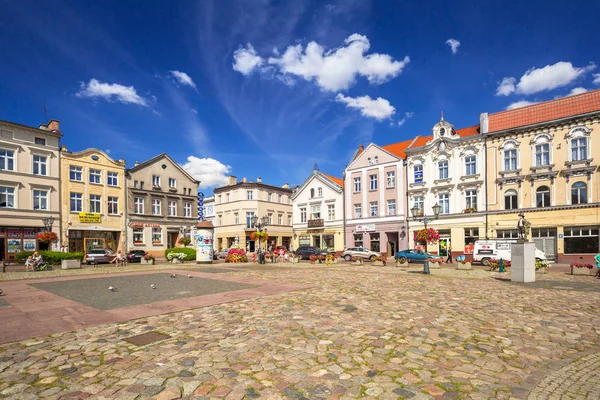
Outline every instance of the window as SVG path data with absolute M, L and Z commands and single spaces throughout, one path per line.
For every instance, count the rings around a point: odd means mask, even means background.
M 45 156 L 34 155 L 33 158 L 33 174 L 36 175 L 43 175 L 43 176 L 47 175 L 47 157 Z
M 387 200 L 387 215 L 391 216 L 396 215 L 396 200 L 394 199 L 390 200 Z
M 82 212 L 82 194 L 80 193 L 75 193 L 71 192 L 70 195 L 70 211 L 73 212 Z
M 162 242 L 162 231 L 161 227 L 153 227 L 152 230 L 152 243 L 155 244 L 161 244 Z
M 134 213 L 139 214 L 144 214 L 144 199 L 140 197 L 136 197 L 134 200 Z
M 45 146 L 46 144 L 46 139 L 44 138 L 35 137 L 34 139 L 34 143 L 38 145 L 42 145 Z
M 413 207 L 416 206 L 418 211 L 417 212 L 418 216 L 423 216 L 424 214 L 424 197 L 422 196 L 415 196 L 413 202 Z
M 551 205 L 550 202 L 550 189 L 546 186 L 542 186 L 537 189 L 536 194 L 536 207 L 540 208 L 543 207 L 548 207 Z
M 283 225 L 283 216 L 282 214 L 278 214 L 278 225 Z
M 323 195 L 323 191 L 321 187 L 320 186 L 317 190 L 317 195 L 318 197 L 322 197 Z
M 472 155 L 473 156 L 469 156 L 465 157 L 465 164 L 466 174 L 467 176 L 476 175 L 477 171 L 476 164 L 476 156 Z
M 354 210 L 355 218 L 360 218 L 362 217 L 362 213 L 361 204 L 355 204 L 354 206 Z
M 117 215 L 119 212 L 118 201 L 118 197 L 108 197 L 108 214 L 111 215 Z
M 290 226 L 292 225 L 292 215 L 288 215 L 287 221 L 287 225 L 291 225 Z
M 329 204 L 328 207 L 328 221 L 334 221 L 335 219 L 335 205 L 333 204 Z
M 600 248 L 599 229 L 596 227 L 564 227 L 564 254 L 597 254 Z
M 572 161 L 581 161 L 587 159 L 587 138 L 583 137 L 579 137 L 581 138 L 576 138 L 571 140 Z
M 154 199 L 152 202 L 152 214 L 155 215 L 161 215 L 161 201 L 157 199 Z
M 153 187 L 155 187 L 160 188 L 161 184 L 160 176 L 154 175 L 152 177 L 152 183 Z
M 438 195 L 438 203 L 440 207 L 440 213 L 443 214 L 448 214 L 450 213 L 449 206 L 449 194 L 447 193 L 443 193 Z
M 363 234 L 354 234 L 354 246 L 357 247 L 362 247 L 363 245 Z
M 301 207 L 300 210 L 300 222 L 303 223 L 307 222 L 307 214 L 306 209 L 305 207 Z
M 545 144 L 536 145 L 535 147 L 536 163 L 536 166 L 548 166 L 550 163 L 550 153 L 549 144 Z
M 394 188 L 395 186 L 395 171 L 388 171 L 387 174 L 387 188 Z
M 143 235 L 144 229 L 141 227 L 137 227 L 133 228 L 133 238 L 134 244 L 143 244 L 144 242 L 144 233 Z
M 90 183 L 99 184 L 101 183 L 101 171 L 96 169 L 90 169 L 89 174 L 89 181 Z
M 176 188 L 176 179 L 174 178 L 168 178 L 168 182 L 169 188 Z
M 354 180 L 354 192 L 356 193 L 361 192 L 361 178 L 359 177 L 355 177 Z
M 252 217 L 256 214 L 253 212 L 247 212 L 246 215 L 246 227 L 249 228 L 255 228 L 254 224 L 252 222 Z
M 375 156 L 374 159 L 375 164 L 379 164 L 379 161 L 378 156 Z
M 168 216 L 176 216 L 177 214 L 177 212 L 176 201 L 169 201 L 168 206 Z
M 107 184 L 110 186 L 118 186 L 118 173 L 116 172 L 107 172 Z M 137 181 L 135 181 L 135 183 L 134 187 L 138 188 L 137 187 Z
M 239 215 L 238 213 L 234 213 L 234 224 L 239 224 Z
M 517 151 L 516 149 L 512 149 L 510 150 L 505 150 L 504 153 L 504 170 L 507 171 L 512 171 L 517 169 Z
M 512 190 L 507 190 L 504 195 L 504 208 L 508 210 L 513 209 L 517 209 L 518 207 L 517 191 L 510 189 Z
M 217 218 L 217 226 L 222 226 L 223 224 L 223 217 L 222 215 L 218 215 Z
M 372 165 L 373 163 L 371 158 L 369 156 L 368 161 L 368 165 Z
M 268 216 L 268 224 L 271 225 L 273 224 L 273 215 L 272 213 L 268 213 L 267 218 Z
M 272 200 L 272 194 L 270 191 L 267 195 L 267 201 L 271 202 Z
M 447 179 L 448 177 L 448 162 L 447 160 L 445 161 L 441 161 L 438 163 L 439 179 Z
M 577 182 L 572 185 L 571 194 L 571 204 L 587 204 L 587 185 L 583 182 Z
M 0 170 L 13 171 L 14 171 L 14 151 L 4 150 L 0 150 Z
M 371 250 L 379 252 L 380 250 L 380 234 L 378 233 L 371 233 L 370 236 L 370 242 Z
M 311 215 L 312 213 L 311 219 L 319 219 L 321 218 L 320 209 L 320 205 L 314 205 L 316 206 L 311 206 Z
M 377 217 L 378 215 L 378 202 L 376 201 L 372 201 L 374 202 L 370 202 L 370 216 L 373 217 Z
M 82 167 L 74 166 L 70 166 L 69 172 L 70 174 L 70 180 L 77 181 L 82 181 Z
M 473 209 L 477 210 L 477 190 L 471 189 L 467 190 L 466 190 L 465 194 L 466 206 L 467 209 Z
M 518 230 L 514 229 L 511 229 L 507 230 L 497 230 L 497 238 L 500 239 L 517 239 L 518 237 Z
M 253 200 L 253 191 L 247 191 L 247 200 Z
M 101 213 L 101 196 L 99 195 L 90 195 L 89 202 L 89 212 L 92 213 Z
M 230 200 L 230 194 L 228 193 L 226 193 L 226 202 L 229 202 Z
M 370 190 L 377 190 L 377 175 L 375 174 L 369 176 L 370 182 Z
M 218 195 L 217 198 L 217 204 L 221 204 L 222 202 L 222 195 Z
M 15 190 L 14 188 L 4 187 L 0 187 L 0 208 L 14 208 L 15 206 L 15 201 L 14 194 Z
M 413 167 L 414 175 L 414 182 L 417 183 L 422 183 L 423 181 L 423 165 L 416 165 Z
M 37 190 L 33 190 L 33 209 L 36 210 L 48 210 L 48 192 L 46 191 Z
M 140 181 L 140 189 L 142 189 L 143 191 L 144 185 L 144 181 Z
M 281 203 L 282 201 L 282 195 L 280 194 L 276 195 L 278 196 L 278 202 Z
M 310 191 L 310 198 L 314 198 L 315 197 L 315 193 L 314 188 L 311 188 Z
M 138 181 L 136 180 L 134 180 L 134 188 L 137 189 L 138 187 Z
M 184 202 L 184 217 L 191 217 L 192 215 L 191 210 L 192 206 L 191 203 L 186 202 L 185 204 Z

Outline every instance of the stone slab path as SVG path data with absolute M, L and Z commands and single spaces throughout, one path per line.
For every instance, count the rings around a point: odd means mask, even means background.
M 590 278 L 551 274 L 539 278 L 552 282 L 545 286 L 517 285 L 493 279 L 499 275 L 483 271 L 467 272 L 451 270 L 434 271 L 430 276 L 384 267 L 335 265 L 317 267 L 232 269 L 231 273 L 205 274 L 216 279 L 228 278 L 246 282 L 288 282 L 307 286 L 305 290 L 285 291 L 274 295 L 235 299 L 219 304 L 197 304 L 182 310 L 166 308 L 167 314 L 128 316 L 131 320 L 94 326 L 0 345 L 0 397 L 11 399 L 323 399 L 456 399 L 598 398 L 598 355 L 600 348 L 599 292 L 589 290 Z M 171 338 L 145 346 L 136 346 L 123 339 L 154 330 Z

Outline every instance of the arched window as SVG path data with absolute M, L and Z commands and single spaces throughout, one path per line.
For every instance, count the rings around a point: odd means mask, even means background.
M 323 192 L 322 187 L 319 187 L 317 193 L 318 197 L 322 197 L 323 196 Z
M 583 182 L 577 182 L 572 185 L 571 194 L 571 204 L 587 204 L 587 185 Z
M 551 205 L 550 202 L 550 191 L 549 187 L 545 186 L 542 186 L 537 189 L 536 194 L 536 206 L 539 208 L 544 207 L 548 207 Z
M 370 157 L 366 160 L 368 160 L 368 165 L 372 165 L 373 163 L 372 164 L 372 159 Z
M 518 207 L 518 195 L 516 190 L 510 189 L 512 190 L 507 190 L 504 194 L 505 207 L 504 208 L 508 210 L 511 209 L 517 209 Z
M 572 161 L 579 161 L 586 160 L 588 156 L 587 155 L 587 137 L 579 137 L 571 140 L 571 151 Z
M 374 159 L 375 164 L 378 164 L 379 163 L 378 156 L 375 156 Z
M 311 188 L 310 191 L 310 197 L 313 198 L 315 197 L 315 193 L 314 189 Z

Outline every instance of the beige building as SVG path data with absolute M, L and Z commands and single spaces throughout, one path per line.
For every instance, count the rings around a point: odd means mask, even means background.
M 138 249 L 144 250 L 153 255 L 164 257 L 164 249 L 178 247 L 180 238 L 191 237 L 192 230 L 198 219 L 198 186 L 200 182 L 195 179 L 167 155 L 163 153 L 143 163 L 138 163 L 126 172 L 128 178 L 127 187 L 128 220 L 127 227 L 127 250 Z
M 498 113 L 481 115 L 481 126 L 486 138 L 488 168 L 487 173 L 488 220 L 486 237 L 495 238 L 516 238 L 518 215 L 521 211 L 532 225 L 530 234 L 539 249 L 543 250 L 549 258 L 563 262 L 582 261 L 591 262 L 593 256 L 600 251 L 600 182 L 598 169 L 600 152 L 600 90 L 585 93 Z
M 69 251 L 85 252 L 92 248 L 108 248 L 114 251 L 125 250 L 125 160 L 114 160 L 105 153 L 99 149 L 91 148 L 78 152 L 69 152 L 64 146 L 61 150 L 61 197 L 62 243 L 68 245 Z
M 258 178 L 256 182 L 248 182 L 245 177 L 240 183 L 235 176 L 230 176 L 228 185 L 214 190 L 216 223 L 215 227 L 216 247 L 218 251 L 235 245 L 254 253 L 258 248 L 258 244 L 250 238 L 251 233 L 256 231 L 256 227 L 251 222 L 252 216 L 267 217 L 268 223 L 266 228 L 269 236 L 269 244 L 289 248 L 293 238 L 292 221 L 292 191 L 287 183 L 281 187 L 273 186 L 262 183 L 262 179 Z M 261 247 L 265 249 L 265 244 L 261 242 Z
M 56 234 L 59 230 L 60 201 L 59 184 L 59 143 L 61 136 L 58 120 L 52 120 L 46 125 L 41 125 L 36 128 L 0 120 L 0 259 L 13 258 L 15 253 L 24 250 L 36 250 L 47 247 L 37 241 L 37 234 L 46 229 L 41 218 L 50 217 L 55 219 L 53 229 Z

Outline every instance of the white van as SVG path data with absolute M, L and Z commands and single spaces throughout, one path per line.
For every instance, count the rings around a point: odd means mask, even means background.
M 509 261 L 511 260 L 511 245 L 518 242 L 515 240 L 481 240 L 475 242 L 473 253 L 473 262 L 481 262 L 484 266 L 488 266 L 490 259 L 501 259 Z M 537 248 L 535 250 L 535 258 L 541 260 L 546 261 L 546 254 Z

